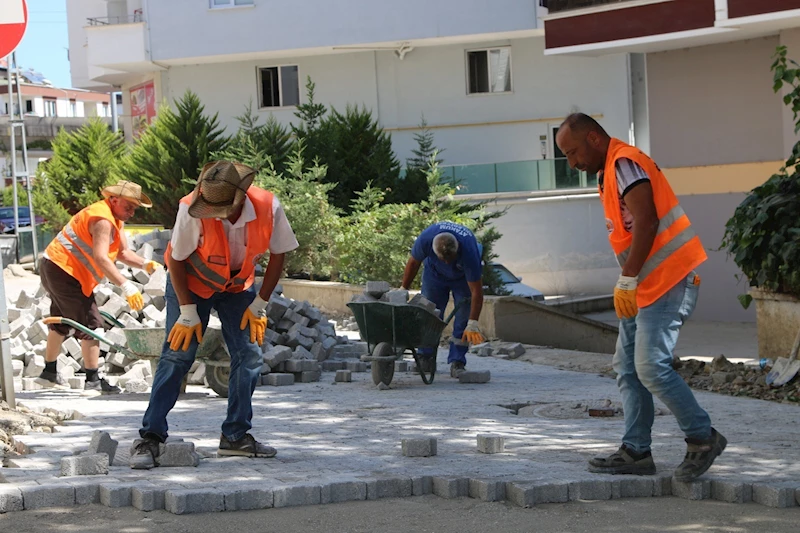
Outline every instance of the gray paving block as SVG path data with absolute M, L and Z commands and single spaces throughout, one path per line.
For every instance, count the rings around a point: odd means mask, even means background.
M 672 495 L 672 474 L 658 474 L 652 477 L 654 485 L 653 490 L 653 496 L 658 497 L 664 496 L 668 496 Z
M 752 484 L 738 481 L 724 480 L 711 480 L 711 499 L 732 503 L 744 503 L 752 501 L 752 495 L 753 489 Z
M 408 370 L 408 362 L 406 361 L 395 361 L 395 372 L 407 372 Z
M 367 363 L 359 361 L 347 361 L 346 364 L 347 370 L 350 370 L 352 372 L 367 372 Z
M 285 372 L 297 372 L 314 371 L 318 370 L 319 363 L 314 360 L 304 359 L 290 359 L 285 362 Z
M 228 489 L 223 488 L 225 508 L 226 511 L 247 510 L 265 509 L 273 507 L 273 493 L 272 489 L 259 488 L 255 487 L 241 487 Z
M 491 372 L 488 370 L 484 370 L 482 371 L 466 371 L 459 373 L 458 378 L 460 383 L 469 383 L 478 384 L 489 383 L 491 376 Z
M 350 501 L 366 500 L 367 496 L 367 483 L 362 481 L 344 481 L 340 482 L 334 482 L 321 486 L 321 504 L 336 503 Z
M 143 511 L 147 511 L 160 510 L 165 508 L 165 495 L 166 489 L 154 487 L 135 487 L 131 489 L 131 498 L 132 506 L 137 509 Z
M 612 492 L 611 481 L 605 480 L 585 480 L 583 481 L 573 482 L 569 483 L 569 497 L 570 501 L 583 500 L 607 500 L 612 498 Z
M 386 293 L 387 301 L 391 303 L 400 304 L 407 304 L 409 297 L 409 292 L 404 289 L 392 289 Z
M 469 497 L 485 501 L 501 501 L 505 500 L 505 482 L 496 480 L 474 479 L 469 479 Z
M 386 498 L 411 497 L 413 494 L 412 478 L 398 477 L 396 478 L 381 478 L 373 480 L 367 482 L 367 499 L 372 500 Z
M 273 490 L 274 507 L 279 508 L 284 507 L 321 504 L 321 487 L 318 485 L 295 485 L 297 486 L 278 487 Z
M 215 512 L 221 512 L 225 510 L 225 501 L 224 494 L 221 490 L 213 489 L 170 489 L 165 492 L 165 509 L 169 512 L 175 514 L 185 514 Z
M 412 478 L 412 493 L 414 496 L 432 494 L 433 492 L 433 476 L 417 476 Z
M 113 439 L 108 432 L 97 430 L 93 432 L 88 453 L 93 454 L 98 454 L 103 453 L 107 455 L 109 460 L 109 464 L 113 464 L 113 463 L 119 442 Z
M 71 456 L 62 457 L 60 462 L 61 476 L 105 475 L 109 473 L 109 456 L 104 453 L 95 454 Z
M 648 476 L 615 476 L 619 478 L 611 481 L 612 499 L 629 498 L 652 497 L 654 490 L 654 480 Z
M 143 484 L 131 483 L 104 483 L 100 485 L 100 502 L 105 506 L 114 508 L 121 507 L 128 507 L 132 505 L 132 489 Z
M 335 382 L 352 382 L 352 370 L 337 370 L 335 377 Z
M 696 480 L 688 483 L 678 481 L 673 478 L 671 486 L 672 490 L 672 495 L 678 497 L 691 500 L 702 500 L 711 498 L 711 480 Z
M 265 311 L 271 323 L 280 321 L 286 312 L 291 307 L 291 302 L 284 298 L 272 295 Z
M 168 442 L 165 444 L 161 444 L 159 455 L 156 459 L 158 466 L 163 467 L 197 467 L 200 461 L 200 457 L 195 451 L 194 443 L 190 442 Z
M 22 494 L 23 502 L 25 510 L 31 510 L 54 507 L 69 507 L 75 505 L 75 488 L 70 485 L 24 485 L 20 487 Z
M 321 363 L 321 367 L 323 371 L 329 372 L 333 372 L 344 369 L 345 365 L 344 361 L 330 360 L 326 360 Z
M 402 455 L 408 457 L 426 457 L 435 456 L 437 453 L 437 439 L 433 438 L 410 438 L 406 439 L 401 439 L 401 443 Z
M 385 293 L 389 292 L 391 289 L 389 282 L 385 281 L 367 281 L 365 289 L 365 293 L 375 298 L 379 298 Z M 18 305 L 21 309 L 23 307 Z
M 795 490 L 797 482 L 774 484 L 768 484 L 756 483 L 752 485 L 752 501 L 769 507 L 780 508 L 793 507 L 797 505 L 795 498 Z
M 507 499 L 518 506 L 527 508 L 542 503 L 563 503 L 569 501 L 569 483 L 565 482 L 513 482 L 511 483 L 506 483 L 506 495 Z
M 285 386 L 294 384 L 294 374 L 276 373 L 272 373 L 266 376 L 268 384 L 272 386 Z
M 68 483 L 75 488 L 75 501 L 77 505 L 95 504 L 100 502 L 100 483 L 96 481 L 83 480 L 77 479 Z M 103 482 L 107 483 L 109 479 L 103 478 Z
M 279 364 L 286 361 L 292 357 L 292 349 L 286 346 L 275 346 L 264 352 L 264 362 L 268 364 L 271 368 L 275 368 Z
M 479 452 L 487 454 L 504 453 L 504 437 L 499 435 L 485 434 L 477 434 L 477 448 Z
M 298 372 L 294 373 L 295 377 L 295 382 L 303 383 L 307 383 L 316 382 L 320 380 L 321 376 L 321 370 L 314 370 L 312 371 L 308 371 Z
M 443 498 L 450 499 L 469 496 L 469 479 L 467 478 L 444 476 L 433 476 L 433 493 Z
M 14 486 L 6 486 L 0 485 L 0 514 L 15 511 L 20 511 L 24 509 L 23 502 L 23 495 L 21 490 Z

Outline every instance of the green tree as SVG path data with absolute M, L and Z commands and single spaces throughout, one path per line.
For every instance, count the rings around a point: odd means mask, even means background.
M 306 102 L 296 106 L 295 116 L 300 122 L 296 125 L 292 125 L 292 132 L 298 140 L 304 141 L 305 151 L 305 159 L 308 164 L 314 164 L 323 156 L 323 152 L 327 149 L 327 145 L 320 129 L 321 123 L 327 112 L 327 107 L 323 104 L 317 103 L 315 99 L 315 83 L 307 76 L 306 87 Z
M 175 111 L 165 105 L 160 108 L 156 120 L 144 132 L 132 149 L 127 171 L 132 181 L 139 181 L 153 201 L 153 209 L 137 211 L 137 219 L 173 227 L 180 199 L 193 189 L 201 169 L 210 159 L 212 153 L 224 150 L 229 140 L 223 135 L 224 129 L 219 127 L 217 114 L 210 116 L 204 113 L 205 109 L 196 94 L 188 90 L 181 99 L 174 101 Z
M 13 186 L 8 186 L 3 189 L 2 198 L 2 206 L 13 206 Z M 17 199 L 18 205 L 27 206 L 28 204 L 28 198 L 27 191 L 23 184 L 19 184 L 17 191 Z
M 252 113 L 252 101 L 246 106 L 244 114 L 236 117 L 240 124 L 240 128 L 229 144 L 228 155 L 232 160 L 239 161 L 243 158 L 250 157 L 250 152 L 255 151 L 262 155 L 262 164 L 255 168 L 261 168 L 268 158 L 276 173 L 280 174 L 284 172 L 294 147 L 294 143 L 290 130 L 275 119 L 274 115 L 270 114 L 265 124 L 258 124 L 259 116 Z
M 434 145 L 434 133 L 430 130 L 423 114 L 419 125 L 420 131 L 412 135 L 418 146 L 412 150 L 413 157 L 407 158 L 405 172 L 399 181 L 397 188 L 393 197 L 397 202 L 414 203 L 419 202 L 427 198 L 430 192 L 428 187 L 426 171 L 429 169 L 432 158 L 439 166 L 443 161 L 435 156 L 443 152 Z

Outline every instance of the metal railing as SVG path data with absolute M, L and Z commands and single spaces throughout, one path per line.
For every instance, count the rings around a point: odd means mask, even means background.
M 95 17 L 87 19 L 89 26 L 103 26 L 121 24 L 144 22 L 142 11 L 138 11 L 131 15 L 107 17 Z
M 624 2 L 632 0 L 540 0 L 540 6 L 547 8 L 550 14 L 569 10 L 586 8 Z

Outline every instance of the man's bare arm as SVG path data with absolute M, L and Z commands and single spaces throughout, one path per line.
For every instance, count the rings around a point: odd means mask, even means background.
M 482 310 L 483 300 L 483 288 L 482 279 L 475 282 L 468 282 L 471 295 L 471 306 L 469 320 L 479 320 L 480 314 Z
M 122 275 L 109 257 L 109 251 L 113 226 L 108 220 L 102 219 L 98 219 L 91 223 L 89 230 L 93 239 L 93 248 L 92 252 L 93 258 L 105 276 L 113 283 L 118 286 L 122 286 L 127 281 Z
M 652 186 L 648 181 L 632 188 L 625 196 L 624 200 L 633 217 L 633 239 L 628 257 L 622 269 L 622 275 L 633 277 L 637 276 L 641 270 L 652 249 L 653 243 L 657 234 L 659 221 L 653 197 Z
M 421 261 L 416 260 L 412 255 L 408 260 L 404 271 L 402 283 L 402 288 L 408 290 L 410 287 L 418 272 L 421 265 Z
M 285 261 L 285 253 L 281 254 L 270 254 L 266 270 L 262 284 L 259 291 L 259 295 L 264 301 L 268 302 L 282 274 Z

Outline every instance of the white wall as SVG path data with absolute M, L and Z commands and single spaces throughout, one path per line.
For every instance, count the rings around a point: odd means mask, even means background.
M 84 28 L 88 23 L 87 18 L 107 17 L 107 5 L 106 0 L 66 0 L 70 67 L 72 86 L 82 88 L 98 88 L 104 85 L 90 80 L 89 67 L 87 59 L 86 36 Z
M 468 35 L 536 29 L 536 2 L 531 0 L 407 0 L 400 2 L 388 0 L 283 0 L 255 0 L 255 6 L 226 9 L 209 9 L 210 0 L 172 0 L 168 1 L 144 0 L 145 17 L 151 30 L 153 59 L 157 61 L 171 59 L 334 46 Z

